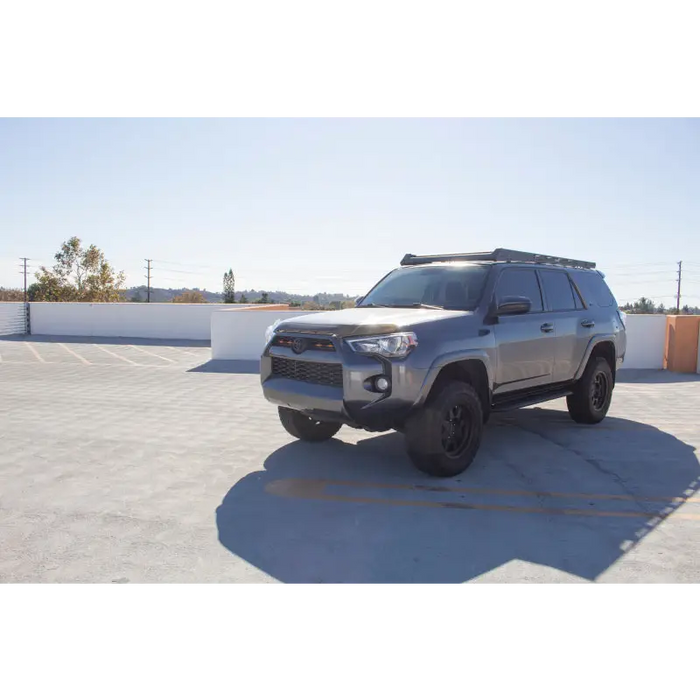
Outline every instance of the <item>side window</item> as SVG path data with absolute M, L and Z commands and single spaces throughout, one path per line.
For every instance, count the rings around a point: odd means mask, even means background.
M 577 285 L 581 291 L 588 306 L 609 307 L 615 305 L 615 300 L 602 276 L 596 272 L 575 272 L 574 277 Z
M 575 310 L 576 304 L 573 290 L 567 273 L 562 271 L 558 271 L 540 270 L 541 275 L 548 306 L 552 311 L 562 311 Z
M 529 298 L 532 304 L 531 310 L 534 312 L 543 310 L 542 298 L 538 280 L 534 269 L 530 270 L 518 268 L 511 268 L 503 271 L 498 281 L 496 291 L 496 299 L 499 300 L 507 296 L 523 296 Z
M 573 282 L 570 280 L 573 296 L 574 294 L 575 305 L 577 310 L 582 310 L 585 308 L 582 300 L 580 295 Z

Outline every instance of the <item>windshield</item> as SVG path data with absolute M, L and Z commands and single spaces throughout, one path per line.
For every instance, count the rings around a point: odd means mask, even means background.
M 360 303 L 360 307 L 375 306 L 400 307 L 434 307 L 455 310 L 474 310 L 478 305 L 488 271 L 488 265 L 433 265 L 428 267 L 406 267 L 395 270 L 377 284 Z

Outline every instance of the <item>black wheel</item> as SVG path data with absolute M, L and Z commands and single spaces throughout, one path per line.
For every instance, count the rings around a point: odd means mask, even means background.
M 318 421 L 295 410 L 283 407 L 278 407 L 279 418 L 284 428 L 293 436 L 298 439 L 309 442 L 320 442 L 328 440 L 338 432 L 342 424 L 339 422 Z
M 571 417 L 577 422 L 587 424 L 593 424 L 601 422 L 608 412 L 612 398 L 613 384 L 613 377 L 612 370 L 607 360 L 601 357 L 591 358 L 581 379 L 576 386 L 574 393 L 567 397 L 567 406 Z
M 425 407 L 410 418 L 407 422 L 405 433 L 408 453 L 417 468 L 427 474 L 440 477 L 451 477 L 460 474 L 470 466 L 479 448 L 483 431 L 484 421 L 483 408 L 477 392 L 471 385 L 461 382 L 452 382 L 439 390 L 435 396 L 431 397 Z

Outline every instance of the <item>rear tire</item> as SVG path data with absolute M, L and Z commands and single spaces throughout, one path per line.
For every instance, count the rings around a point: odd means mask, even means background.
M 567 397 L 567 405 L 571 418 L 578 423 L 587 424 L 595 424 L 601 422 L 605 417 L 609 409 L 612 398 L 613 384 L 613 374 L 608 361 L 602 357 L 595 357 L 590 360 L 583 375 L 577 384 L 573 393 Z
M 429 399 L 427 404 L 407 421 L 405 435 L 408 454 L 416 467 L 421 471 L 432 476 L 443 477 L 453 477 L 463 472 L 471 465 L 479 448 L 483 432 L 484 420 L 484 413 L 481 401 L 476 391 L 471 385 L 456 381 L 443 386 L 435 395 Z
M 300 412 L 286 407 L 278 407 L 279 418 L 283 426 L 289 434 L 298 439 L 308 442 L 322 442 L 330 439 L 339 431 L 342 425 L 340 422 L 319 421 L 307 416 Z

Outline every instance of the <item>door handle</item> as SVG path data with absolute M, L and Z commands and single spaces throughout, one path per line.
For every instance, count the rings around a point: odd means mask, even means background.
M 541 331 L 545 333 L 549 333 L 554 331 L 554 325 L 551 323 L 546 323 L 541 325 Z
M 591 328 L 595 326 L 595 322 L 592 320 L 585 320 L 581 321 L 581 326 L 587 328 Z

